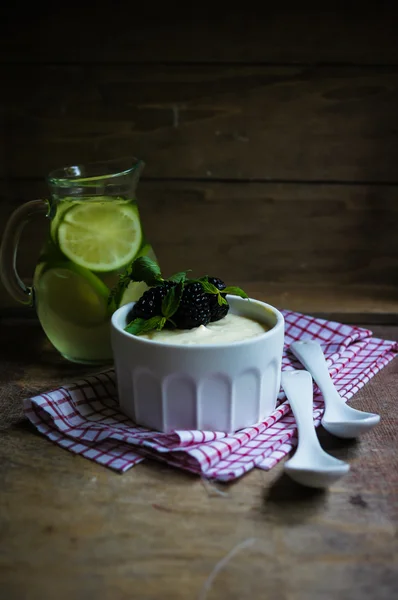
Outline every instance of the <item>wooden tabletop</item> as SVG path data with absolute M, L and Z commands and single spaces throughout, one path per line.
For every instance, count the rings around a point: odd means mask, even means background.
M 283 475 L 282 463 L 267 473 L 256 469 L 230 485 L 214 485 L 181 471 L 148 461 L 121 475 L 53 445 L 25 422 L 17 422 L 21 415 L 20 400 L 27 395 L 82 375 L 83 368 L 63 362 L 49 346 L 35 320 L 6 318 L 0 324 L 0 416 L 3 429 L 0 438 L 0 587 L 3 600 L 72 600 L 236 599 L 321 600 L 338 598 L 342 600 L 388 600 L 398 597 L 398 454 L 397 450 L 398 406 L 396 401 L 398 361 L 394 361 L 373 378 L 353 399 L 352 406 L 382 413 L 381 425 L 358 441 L 338 441 L 319 428 L 321 442 L 333 455 L 351 462 L 350 473 L 324 493 L 299 487 Z M 372 326 L 376 336 L 398 340 L 398 326 Z

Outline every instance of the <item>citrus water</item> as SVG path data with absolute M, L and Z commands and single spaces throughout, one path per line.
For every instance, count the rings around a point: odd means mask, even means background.
M 50 341 L 66 359 L 82 363 L 104 363 L 112 358 L 110 339 L 110 317 L 118 306 L 139 298 L 146 289 L 145 284 L 131 282 L 118 304 L 112 300 L 111 291 L 119 280 L 119 275 L 123 274 L 136 257 L 146 255 L 156 260 L 152 248 L 146 241 L 143 234 L 137 205 L 134 200 L 104 196 L 86 197 L 79 196 L 78 201 L 74 198 L 64 198 L 59 200 L 52 216 L 50 232 L 35 271 L 34 282 L 36 309 L 43 328 Z

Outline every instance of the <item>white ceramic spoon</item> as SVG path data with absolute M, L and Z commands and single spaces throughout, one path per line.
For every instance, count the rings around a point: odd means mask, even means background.
M 335 458 L 324 451 L 320 445 L 316 433 L 313 421 L 313 384 L 311 376 L 308 372 L 304 371 L 288 371 L 282 372 L 281 383 L 292 409 L 298 428 L 298 444 L 296 452 L 290 460 L 284 464 L 285 472 L 295 481 L 305 486 L 317 488 L 326 488 L 349 471 L 350 465 Z
M 322 425 L 327 431 L 336 436 L 342 438 L 354 438 L 368 431 L 380 422 L 380 416 L 377 414 L 360 411 L 349 406 L 345 402 L 340 396 L 333 383 L 329 374 L 325 357 L 320 344 L 312 340 L 293 342 L 290 346 L 291 351 L 311 374 L 321 391 L 325 402 L 325 411 L 322 420 Z

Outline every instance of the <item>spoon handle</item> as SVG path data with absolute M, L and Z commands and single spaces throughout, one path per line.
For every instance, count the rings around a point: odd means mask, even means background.
M 301 341 L 293 342 L 290 346 L 291 351 L 311 374 L 322 393 L 326 403 L 326 397 L 330 395 L 338 396 L 338 395 L 330 376 L 325 357 L 320 344 L 312 340 Z
M 310 373 L 306 371 L 283 371 L 281 378 L 281 383 L 289 402 L 297 424 L 299 436 L 299 445 L 315 444 L 318 445 L 318 442 L 313 421 L 313 388 L 312 379 Z

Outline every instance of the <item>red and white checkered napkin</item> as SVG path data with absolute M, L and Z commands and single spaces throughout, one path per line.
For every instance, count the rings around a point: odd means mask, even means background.
M 296 442 L 296 425 L 284 393 L 279 394 L 277 407 L 273 414 L 262 422 L 233 434 L 217 433 L 205 431 L 176 431 L 172 434 L 165 434 L 146 429 L 136 425 L 119 411 L 114 371 L 110 370 L 86 379 L 25 400 L 24 405 L 25 414 L 41 433 L 64 448 L 123 473 L 146 457 L 164 461 L 171 465 L 221 481 L 228 481 L 239 477 L 255 467 L 267 470 L 271 468 L 292 449 Z M 398 349 L 398 343 L 372 338 L 371 331 L 360 328 L 284 311 L 286 324 L 283 370 L 303 367 L 287 350 L 292 341 L 307 339 L 316 340 L 322 344 L 333 380 L 341 395 L 347 400 L 352 396 L 373 376 L 393 359 Z M 319 390 L 315 387 L 314 402 L 314 423 L 319 425 L 323 411 L 323 401 Z

